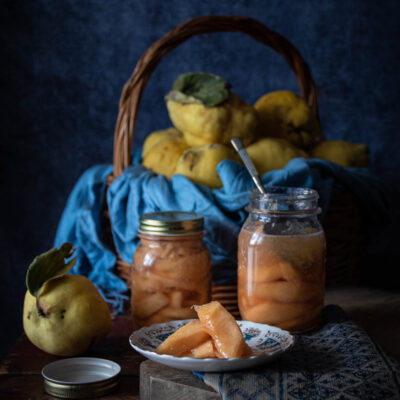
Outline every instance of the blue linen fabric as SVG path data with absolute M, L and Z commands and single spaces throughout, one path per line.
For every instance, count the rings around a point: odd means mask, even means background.
M 400 398 L 400 364 L 386 355 L 361 328 L 351 321 L 340 307 L 331 304 L 322 311 L 322 328 L 307 334 L 296 335 L 295 346 L 274 362 L 251 370 L 226 373 L 208 373 L 192 372 L 219 393 L 223 400 L 298 400 L 302 399 L 313 400 L 329 399 L 342 400 L 396 400 Z
M 213 266 L 213 282 L 219 284 L 234 281 L 236 277 L 237 259 L 237 238 L 241 227 L 247 216 L 245 207 L 248 202 L 249 191 L 254 185 L 246 169 L 241 165 L 229 160 L 224 160 L 218 165 L 217 170 L 224 186 L 219 189 L 212 189 L 192 182 L 182 175 L 175 175 L 169 180 L 164 176 L 153 173 L 138 163 L 127 168 L 109 187 L 105 198 L 106 178 L 112 171 L 112 167 L 108 165 L 94 166 L 83 174 L 72 191 L 60 221 L 55 240 L 55 246 L 59 247 L 63 242 L 72 242 L 76 246 L 77 262 L 72 272 L 88 276 L 106 296 L 121 300 L 120 294 L 127 290 L 125 283 L 113 273 L 116 257 L 109 245 L 104 241 L 101 223 L 101 210 L 103 201 L 107 201 L 110 217 L 114 244 L 120 256 L 125 262 L 130 263 L 139 240 L 137 236 L 140 215 L 148 212 L 181 210 L 197 212 L 204 215 L 206 235 L 204 239 L 211 253 Z M 371 218 L 381 218 L 385 213 L 387 207 L 384 187 L 364 170 L 344 168 L 336 164 L 320 160 L 298 158 L 290 161 L 285 168 L 268 172 L 262 178 L 264 185 L 312 187 L 319 191 L 322 216 L 328 207 L 332 191 L 339 184 L 358 197 L 365 212 L 370 212 Z

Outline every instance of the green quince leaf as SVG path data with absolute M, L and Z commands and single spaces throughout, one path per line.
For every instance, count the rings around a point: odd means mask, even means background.
M 166 100 L 173 100 L 184 104 L 193 103 L 203 104 L 206 107 L 210 107 L 218 105 L 222 103 L 228 99 L 230 94 L 230 85 L 222 78 L 213 74 L 201 72 L 192 72 L 182 74 L 177 78 L 173 85 L 172 89 L 166 96 Z
M 36 297 L 38 296 L 44 284 L 49 280 L 67 274 L 75 264 L 76 258 L 72 259 L 66 263 L 65 259 L 71 257 L 74 253 L 73 244 L 68 242 L 62 244 L 59 249 L 53 248 L 37 256 L 33 261 L 28 268 L 26 276 L 26 286 L 31 294 Z

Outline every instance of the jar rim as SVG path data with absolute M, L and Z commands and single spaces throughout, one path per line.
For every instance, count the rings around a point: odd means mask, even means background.
M 304 187 L 297 187 L 271 186 L 265 186 L 266 193 L 262 193 L 256 188 L 250 189 L 250 197 L 254 198 L 267 199 L 271 199 L 284 201 L 286 200 L 290 201 L 297 200 L 310 200 L 319 198 L 319 194 L 315 189 Z
M 159 211 L 157 212 L 147 213 L 140 216 L 140 221 L 139 232 L 144 233 L 160 235 L 187 235 L 204 232 L 204 219 L 203 215 L 194 212 L 176 211 Z
M 295 210 L 291 211 L 287 210 L 277 210 L 259 209 L 253 208 L 249 206 L 246 206 L 245 209 L 248 212 L 254 214 L 271 214 L 279 216 L 290 216 L 294 217 L 299 216 L 304 216 L 320 214 L 322 210 L 321 209 L 320 207 L 314 208 L 307 210 Z
M 175 233 L 161 232 L 157 232 L 143 231 L 139 229 L 138 232 L 138 236 L 141 237 L 156 238 L 154 237 L 167 239 L 170 238 L 188 238 L 198 236 L 202 237 L 206 236 L 206 231 L 202 230 L 203 231 L 193 231 L 185 233 Z
M 265 213 L 284 216 L 297 216 L 315 214 L 319 214 L 321 211 L 318 205 L 319 194 L 315 189 L 303 187 L 268 186 L 266 189 L 266 193 L 261 193 L 256 189 L 250 189 L 249 204 L 246 208 L 246 211 L 253 213 Z

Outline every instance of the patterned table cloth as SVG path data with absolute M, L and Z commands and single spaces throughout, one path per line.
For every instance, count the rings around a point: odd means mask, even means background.
M 205 373 L 193 372 L 207 384 L 215 389 L 224 400 L 263 400 L 272 399 L 297 400 L 301 399 L 314 400 L 369 400 L 400 399 L 400 364 L 386 355 L 378 345 L 359 327 L 352 321 L 340 307 L 330 304 L 323 311 L 323 322 L 321 328 L 307 334 L 297 335 L 294 347 L 275 361 L 256 369 L 224 373 Z

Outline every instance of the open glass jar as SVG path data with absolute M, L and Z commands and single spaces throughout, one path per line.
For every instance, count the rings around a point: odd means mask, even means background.
M 238 244 L 238 303 L 241 317 L 246 320 L 273 325 L 295 332 L 310 330 L 318 324 L 324 301 L 325 271 L 325 235 L 317 217 L 320 210 L 318 206 L 318 194 L 314 189 L 300 188 L 269 187 L 266 194 L 262 194 L 256 190 L 251 190 L 247 209 L 249 215 L 240 232 Z
M 179 319 L 196 318 L 196 312 L 190 307 L 195 304 L 203 304 L 210 301 L 211 289 L 211 258 L 208 250 L 203 240 L 204 232 L 203 228 L 204 222 L 203 216 L 192 212 L 157 212 L 143 215 L 140 220 L 139 236 L 140 241 L 133 258 L 131 273 L 131 310 L 135 328 L 146 326 L 156 323 Z

